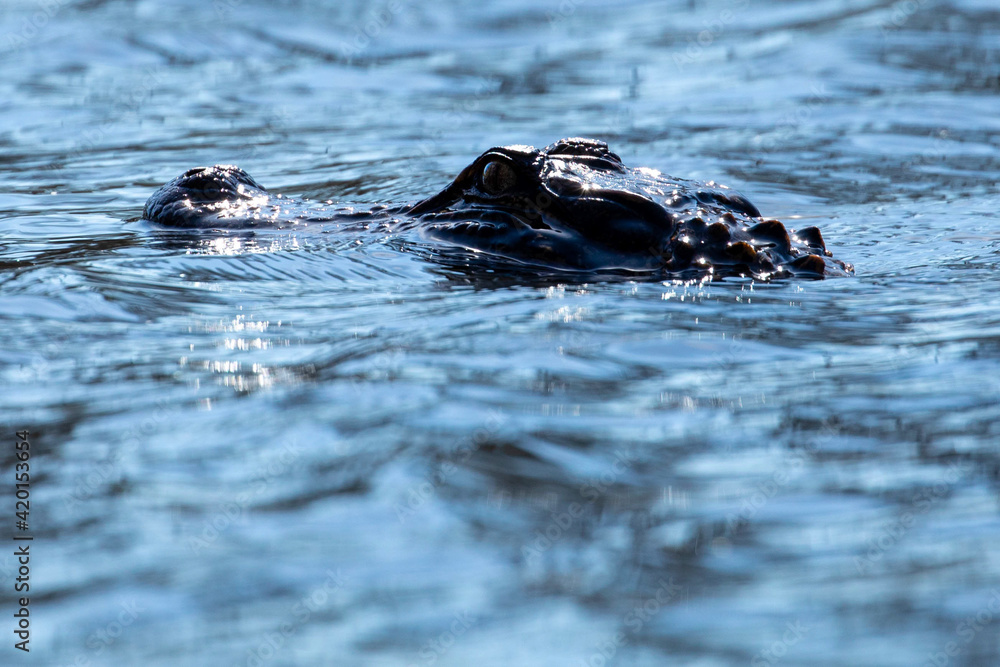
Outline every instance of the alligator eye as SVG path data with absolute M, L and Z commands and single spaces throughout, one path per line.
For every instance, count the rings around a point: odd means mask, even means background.
M 492 195 L 498 195 L 502 194 L 510 189 L 515 185 L 517 178 L 515 173 L 511 166 L 503 162 L 497 161 L 491 161 L 484 167 L 481 178 L 482 185 L 485 192 Z

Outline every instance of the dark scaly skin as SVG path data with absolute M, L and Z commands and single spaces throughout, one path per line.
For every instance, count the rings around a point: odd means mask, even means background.
M 420 242 L 470 250 L 469 261 L 482 261 L 484 256 L 548 270 L 644 273 L 670 277 L 743 276 L 765 279 L 794 275 L 816 278 L 853 273 L 851 265 L 832 258 L 817 227 L 790 231 L 778 220 L 764 220 L 755 206 L 739 194 L 723 186 L 672 178 L 654 170 L 629 168 L 603 142 L 587 139 L 565 139 L 540 150 L 526 146 L 497 147 L 486 151 L 441 192 L 416 204 L 356 211 L 350 208 L 333 209 L 271 195 L 238 167 L 226 166 L 193 169 L 160 188 L 147 202 L 142 218 L 171 227 L 206 229 L 284 229 L 312 223 L 333 223 L 356 233 L 373 229 L 399 233 Z

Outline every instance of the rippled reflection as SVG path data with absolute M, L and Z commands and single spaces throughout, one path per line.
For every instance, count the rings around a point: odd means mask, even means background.
M 7 647 L 2 664 L 279 665 L 504 665 L 1000 665 L 994 590 L 1000 587 L 998 492 L 1000 328 L 995 285 L 998 266 L 997 15 L 992 2 L 522 2 L 473 3 L 185 2 L 9 4 L 0 9 L 0 362 L 0 423 L 35 433 L 33 656 L 24 660 Z M 828 246 L 858 269 L 856 278 L 815 282 L 634 282 L 627 276 L 579 277 L 471 262 L 469 254 L 408 246 L 381 231 L 302 226 L 264 233 L 176 232 L 137 222 L 145 198 L 162 183 L 192 166 L 236 162 L 277 192 L 332 204 L 407 203 L 437 191 L 489 145 L 548 143 L 571 134 L 603 137 L 628 162 L 679 177 L 722 182 L 748 194 L 766 215 L 821 226 Z M 124 603 L 141 610 L 128 626 L 116 627 Z M 0 581 L 9 592 L 11 565 L 0 556 Z

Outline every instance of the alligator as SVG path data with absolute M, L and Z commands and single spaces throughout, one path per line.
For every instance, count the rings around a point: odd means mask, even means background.
M 365 231 L 401 235 L 419 245 L 443 246 L 442 254 L 453 257 L 455 248 L 462 251 L 466 261 L 495 268 L 497 263 L 549 271 L 621 273 L 683 279 L 741 277 L 766 280 L 791 276 L 815 277 L 852 275 L 853 266 L 832 258 L 817 227 L 811 226 L 789 231 L 779 220 L 765 219 L 748 199 L 725 186 L 674 178 L 650 168 L 629 168 L 603 141 L 570 137 L 542 149 L 521 145 L 491 148 L 478 157 L 441 192 L 412 204 L 366 208 L 336 207 L 273 195 L 240 168 L 228 164 L 191 169 L 157 190 L 146 203 L 142 219 L 166 227 L 219 230 L 292 229 L 319 224 L 356 233 Z

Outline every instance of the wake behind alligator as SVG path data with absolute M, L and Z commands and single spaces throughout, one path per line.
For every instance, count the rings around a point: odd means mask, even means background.
M 765 280 L 790 276 L 818 277 L 853 274 L 852 266 L 832 258 L 816 226 L 789 231 L 779 220 L 764 220 L 756 207 L 743 196 L 721 185 L 672 178 L 652 169 L 627 167 L 605 142 L 572 137 L 540 149 L 520 145 L 492 148 L 481 155 L 441 192 L 416 204 L 374 207 L 368 210 L 336 209 L 271 194 L 239 167 L 224 165 L 192 169 L 160 188 L 146 203 L 143 219 L 174 228 L 219 229 L 283 229 L 333 225 L 345 234 L 371 232 L 399 235 L 409 241 L 465 251 L 471 265 L 515 264 L 550 271 L 619 272 L 681 278 L 742 276 Z

